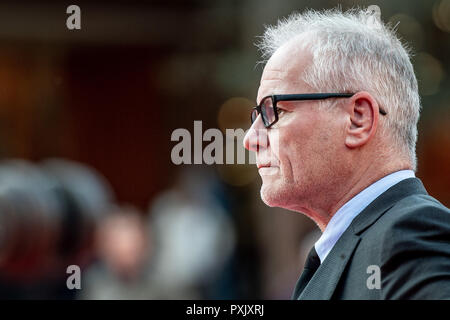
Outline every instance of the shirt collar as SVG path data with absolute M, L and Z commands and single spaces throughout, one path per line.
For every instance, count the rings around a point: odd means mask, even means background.
M 348 227 L 356 216 L 374 200 L 388 189 L 394 185 L 405 179 L 415 177 L 413 170 L 402 170 L 390 174 L 375 182 L 352 198 L 337 211 L 330 220 L 320 238 L 315 244 L 315 248 L 322 263 L 340 237 Z

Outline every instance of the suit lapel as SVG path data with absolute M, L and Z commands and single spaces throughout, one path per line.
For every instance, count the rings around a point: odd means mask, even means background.
M 341 276 L 348 262 L 359 242 L 360 238 L 351 232 L 344 232 L 340 239 L 313 276 L 308 284 L 298 298 L 300 300 L 326 300 L 331 298 L 335 290 Z
M 356 216 L 349 227 L 356 234 L 360 234 L 374 223 L 386 212 L 396 204 L 401 199 L 414 194 L 422 194 L 426 195 L 427 193 L 421 181 L 416 178 L 409 178 L 401 181 L 387 190 L 366 207 L 360 214 Z
M 344 270 L 360 240 L 360 234 L 374 223 L 397 202 L 403 198 L 413 194 L 428 194 L 420 180 L 416 178 L 410 178 L 404 180 L 393 186 L 381 195 L 365 208 L 352 222 L 348 228 L 342 235 L 298 298 L 301 300 L 315 300 L 330 299 L 334 292 Z

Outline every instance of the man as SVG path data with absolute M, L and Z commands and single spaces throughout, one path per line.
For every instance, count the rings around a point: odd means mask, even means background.
M 420 180 L 415 177 L 416 163 L 415 148 L 420 105 L 417 83 L 408 53 L 390 28 L 384 25 L 376 11 L 359 9 L 345 12 L 339 10 L 313 11 L 293 15 L 266 30 L 260 45 L 264 57 L 269 59 L 263 71 L 257 98 L 258 105 L 252 112 L 252 126 L 244 140 L 245 147 L 256 153 L 258 170 L 262 178 L 261 198 L 269 206 L 276 206 L 303 213 L 312 219 L 323 233 L 312 249 L 293 294 L 293 299 L 450 299 L 450 210 L 428 195 Z

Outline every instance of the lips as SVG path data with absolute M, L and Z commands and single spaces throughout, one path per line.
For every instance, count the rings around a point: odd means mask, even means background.
M 258 155 L 256 160 L 256 164 L 258 169 L 265 168 L 279 168 L 280 162 L 275 158 L 267 156 Z
M 264 168 L 277 167 L 279 166 L 273 165 L 269 162 L 267 163 L 258 163 L 257 166 L 258 169 Z
M 261 176 L 270 176 L 277 175 L 279 172 L 279 167 L 267 165 L 261 165 L 259 166 L 258 167 L 258 171 Z

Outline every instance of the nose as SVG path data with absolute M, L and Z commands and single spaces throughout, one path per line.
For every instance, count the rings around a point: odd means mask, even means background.
M 244 148 L 250 151 L 259 152 L 261 148 L 268 148 L 269 142 L 267 130 L 263 124 L 260 114 L 257 118 L 254 122 L 246 134 L 243 141 Z

